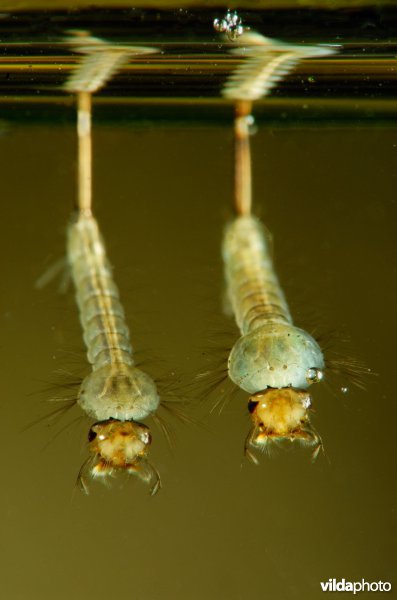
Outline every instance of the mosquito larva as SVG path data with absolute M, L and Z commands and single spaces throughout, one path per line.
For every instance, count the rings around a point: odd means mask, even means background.
M 234 100 L 236 106 L 235 129 L 235 208 L 237 215 L 225 228 L 222 251 L 227 292 L 241 336 L 233 346 L 228 359 L 228 375 L 233 382 L 250 395 L 248 406 L 253 425 L 245 444 L 245 453 L 256 464 L 252 448 L 264 448 L 270 440 L 280 439 L 297 440 L 314 447 L 314 458 L 321 447 L 321 439 L 310 423 L 309 413 L 311 398 L 307 390 L 310 385 L 323 379 L 324 359 L 321 348 L 312 336 L 294 325 L 285 297 L 275 272 L 265 228 L 251 213 L 251 163 L 249 137 L 252 122 L 251 103 L 268 92 L 275 84 L 300 58 L 328 54 L 330 49 L 292 46 L 271 40 L 250 32 L 242 35 L 239 42 L 252 44 L 246 51 L 248 58 L 234 73 L 224 87 L 223 95 Z
M 67 254 L 75 287 L 81 322 L 83 328 L 88 360 L 92 366 L 92 372 L 84 379 L 78 394 L 78 403 L 87 415 L 97 421 L 91 428 L 89 434 L 89 447 L 94 459 L 88 463 L 91 476 L 111 475 L 115 469 L 124 469 L 129 472 L 138 474 L 141 478 L 150 482 L 154 494 L 160 484 L 158 473 L 145 459 L 151 440 L 149 429 L 139 422 L 157 411 L 160 401 L 155 384 L 150 377 L 134 365 L 133 353 L 129 338 L 129 333 L 117 288 L 114 282 L 101 235 L 95 218 L 85 212 L 80 212 L 76 221 L 69 226 L 68 235 Z
M 268 440 L 278 438 L 297 439 L 316 446 L 320 445 L 320 439 L 310 426 L 308 411 L 311 405 L 311 399 L 306 389 L 313 383 L 323 379 L 324 358 L 319 345 L 308 333 L 294 325 L 283 293 L 274 270 L 264 229 L 259 220 L 250 215 L 240 215 L 226 227 L 223 243 L 223 254 L 227 291 L 241 335 L 231 350 L 228 361 L 228 373 L 231 380 L 242 389 L 250 394 L 249 407 L 254 426 L 247 439 L 246 452 L 252 458 L 249 447 L 266 444 Z
M 92 213 L 91 164 L 91 92 L 96 90 L 111 76 L 113 47 L 109 47 L 109 51 L 100 43 L 100 50 L 95 57 L 96 63 L 92 82 L 87 78 L 87 63 L 83 61 L 81 73 L 74 74 L 66 87 L 78 95 L 78 125 L 79 167 L 77 216 L 69 226 L 67 237 L 67 257 L 76 291 L 76 295 L 88 358 L 93 370 L 83 381 L 79 390 L 77 402 L 86 414 L 96 420 L 90 429 L 88 437 L 90 456 L 80 471 L 78 481 L 84 492 L 88 491 L 85 481 L 85 474 L 97 477 L 110 475 L 120 469 L 137 475 L 149 484 L 152 495 L 160 488 L 160 478 L 156 470 L 146 459 L 151 440 L 150 429 L 139 421 L 155 413 L 161 402 L 154 381 L 135 365 L 129 333 L 119 295 L 106 254 L 104 243 L 96 220 Z

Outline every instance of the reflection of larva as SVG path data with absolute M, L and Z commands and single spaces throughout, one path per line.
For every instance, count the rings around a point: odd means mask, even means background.
M 274 85 L 301 57 L 331 53 L 328 49 L 302 48 L 276 42 L 253 33 L 245 33 L 239 40 L 239 45 L 250 44 L 246 50 L 247 59 L 226 82 L 223 92 L 225 96 L 234 100 L 236 104 L 235 135 L 235 206 L 237 217 L 225 227 L 223 243 L 223 256 L 227 293 L 241 336 L 233 346 L 228 358 L 228 373 L 231 380 L 250 395 L 249 408 L 253 424 L 245 445 L 246 454 L 256 463 L 252 448 L 264 448 L 269 441 L 282 439 L 295 440 L 314 447 L 314 458 L 321 447 L 321 439 L 310 424 L 309 411 L 312 401 L 306 388 L 323 378 L 324 358 L 318 343 L 308 333 L 294 325 L 282 290 L 275 273 L 266 232 L 260 221 L 251 215 L 251 165 L 249 139 L 249 127 L 253 120 L 251 113 L 251 101 L 265 95 Z
M 88 92 L 93 93 L 100 89 L 108 81 L 116 74 L 118 70 L 126 64 L 132 56 L 137 56 L 156 52 L 154 48 L 139 46 L 136 47 L 127 45 L 111 44 L 99 38 L 91 36 L 85 32 L 76 31 L 67 40 L 71 45 L 73 50 L 83 55 L 77 67 L 68 79 L 64 86 L 65 89 L 72 92 Z
M 80 471 L 79 482 L 83 490 L 88 492 L 84 477 L 87 473 L 95 477 L 110 475 L 117 470 L 124 470 L 137 475 L 149 484 L 153 495 L 160 488 L 160 479 L 158 473 L 146 458 L 151 439 L 149 428 L 139 421 L 154 414 L 160 402 L 155 384 L 151 378 L 134 365 L 133 354 L 124 314 L 98 225 L 92 213 L 91 198 L 91 92 L 96 91 L 114 72 L 120 61 L 113 61 L 114 56 L 128 57 L 128 48 L 114 48 L 97 39 L 95 44 L 88 44 L 85 39 L 86 56 L 82 62 L 81 69 L 72 75 L 66 86 L 68 90 L 77 93 L 78 103 L 79 183 L 77 216 L 68 228 L 67 256 L 76 290 L 76 295 L 88 358 L 93 370 L 82 382 L 78 395 L 78 403 L 88 416 L 97 420 L 89 432 L 89 442 L 90 456 Z
M 228 98 L 240 101 L 244 100 L 249 101 L 257 100 L 266 95 L 292 70 L 297 63 L 303 59 L 321 57 L 333 54 L 335 49 L 328 46 L 315 46 L 295 45 L 265 37 L 256 32 L 246 31 L 236 41 L 236 48 L 232 52 L 237 55 L 244 57 L 243 61 L 233 72 L 225 84 L 223 90 L 223 95 Z

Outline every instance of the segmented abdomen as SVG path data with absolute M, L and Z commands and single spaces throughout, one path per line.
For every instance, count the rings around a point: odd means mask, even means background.
M 223 243 L 223 254 L 227 292 L 233 308 L 237 323 L 243 335 L 252 331 L 269 322 L 292 323 L 290 312 L 276 275 L 271 258 L 264 228 L 258 220 L 251 216 L 236 217 L 238 218 L 226 226 Z
M 113 281 L 111 268 L 107 260 L 103 241 L 96 220 L 91 216 L 80 216 L 77 221 L 70 225 L 68 231 L 68 260 L 70 264 L 75 285 L 77 302 L 79 307 L 81 324 L 83 328 L 88 360 L 95 371 L 106 364 L 133 364 L 132 349 L 129 339 L 129 331 L 125 322 L 124 311 L 119 300 L 119 295 L 117 287 Z

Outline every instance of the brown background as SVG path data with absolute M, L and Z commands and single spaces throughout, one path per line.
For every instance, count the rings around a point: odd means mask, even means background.
M 161 433 L 153 428 L 152 460 L 162 474 L 163 488 L 156 498 L 149 498 L 142 483 L 116 481 L 111 491 L 95 483 L 88 498 L 74 491 L 74 480 L 83 460 L 89 421 L 79 421 L 56 437 L 57 432 L 80 413 L 78 408 L 55 423 L 45 420 L 25 432 L 24 427 L 53 408 L 45 402 L 59 392 L 45 390 L 61 368 L 77 376 L 88 371 L 73 294 L 58 295 L 55 282 L 39 292 L 34 282 L 63 252 L 65 232 L 75 192 L 75 142 L 73 125 L 22 124 L 8 122 L 0 139 L 2 211 L 1 220 L 1 325 L 2 481 L 0 529 L 2 544 L 1 579 L 4 598 L 17 600 L 133 598 L 137 600 L 242 600 L 253 598 L 314 600 L 321 597 L 320 581 L 337 578 L 393 581 L 396 554 L 395 401 L 396 376 L 395 343 L 397 129 L 378 125 L 267 127 L 262 125 L 253 140 L 255 205 L 274 236 L 276 265 L 298 324 L 334 334 L 336 347 L 344 351 L 339 338 L 347 332 L 354 341 L 349 349 L 380 375 L 366 380 L 366 392 L 351 387 L 348 395 L 339 393 L 343 381 L 314 388 L 315 423 L 324 438 L 328 460 L 322 457 L 312 466 L 304 449 L 278 450 L 256 468 L 243 460 L 242 447 L 249 424 L 245 393 L 233 396 L 221 416 L 209 413 L 218 393 L 192 410 L 206 427 L 183 426 L 171 418 L 177 437 L 171 453 Z M 95 120 L 95 204 L 131 328 L 132 340 L 148 372 L 169 382 L 182 377 L 181 391 L 191 397 L 203 391 L 194 381 L 195 374 L 216 367 L 238 332 L 222 314 L 222 274 L 219 253 L 222 229 L 230 213 L 232 186 L 231 129 L 226 126 L 185 126 L 154 124 L 136 129 L 133 122 L 108 124 Z

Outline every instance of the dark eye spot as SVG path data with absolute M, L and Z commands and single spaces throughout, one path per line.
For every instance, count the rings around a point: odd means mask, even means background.
M 259 402 L 255 401 L 249 400 L 248 405 L 248 410 L 251 415 L 254 411 L 258 403 Z
M 91 442 L 96 438 L 97 434 L 96 432 L 91 429 L 90 428 L 88 435 L 88 441 Z

